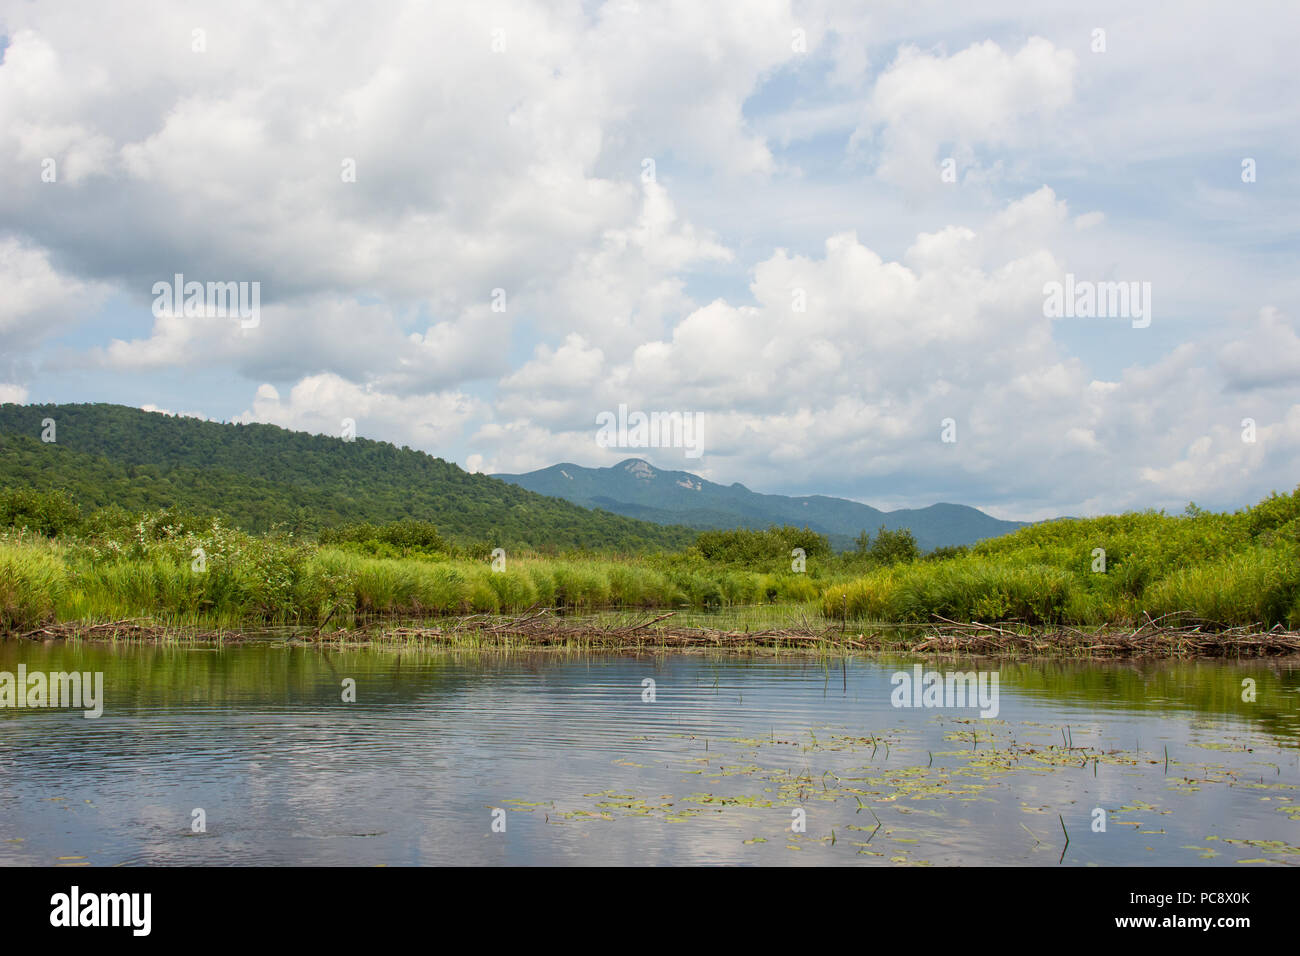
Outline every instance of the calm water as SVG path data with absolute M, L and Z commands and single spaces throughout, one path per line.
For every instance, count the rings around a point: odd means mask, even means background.
M 731 863 L 807 865 L 1040 864 L 1297 865 L 1300 857 L 1300 671 L 1294 662 L 1233 664 L 926 663 L 926 668 L 998 670 L 1000 712 L 988 721 L 970 709 L 894 708 L 890 676 L 912 660 L 754 655 L 703 656 L 294 649 L 268 644 L 202 649 L 37 644 L 0 642 L 0 671 L 103 671 L 106 701 L 102 718 L 87 720 L 77 710 L 0 710 L 0 864 L 596 864 Z M 1106 832 L 1092 832 L 1095 807 L 1106 811 Z M 1244 678 L 1254 679 L 1257 700 L 1241 701 Z M 191 832 L 196 807 L 206 814 L 206 833 Z M 341 700 L 346 679 L 355 680 L 356 703 Z M 655 702 L 643 701 L 646 678 L 654 680 Z M 807 830 L 791 830 L 801 808 Z

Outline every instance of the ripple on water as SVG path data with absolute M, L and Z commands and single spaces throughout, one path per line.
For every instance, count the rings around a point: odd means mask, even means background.
M 0 644 L 0 669 L 103 670 L 107 700 L 102 718 L 85 721 L 77 711 L 0 711 L 0 797 L 11 810 L 0 824 L 0 863 L 108 864 L 351 863 L 1036 863 L 1057 865 L 1068 826 L 1070 863 L 1295 864 L 1300 811 L 1296 669 L 1291 665 L 1208 662 L 1147 664 L 984 663 L 999 670 L 1000 714 L 984 721 L 968 711 L 893 708 L 890 677 L 904 662 L 800 656 L 597 655 L 293 649 L 246 645 L 199 653 L 182 648 L 66 646 Z M 1257 701 L 1243 703 L 1237 690 L 1246 675 L 1257 681 Z M 493 807 L 505 810 L 506 834 L 491 832 Z M 1106 833 L 1091 832 L 1096 807 L 1107 811 Z M 206 833 L 191 832 L 195 809 L 205 812 Z M 356 680 L 356 701 L 344 702 L 344 680 Z M 798 809 L 806 814 L 806 832 L 790 829 Z M 654 702 L 643 700 L 646 678 L 654 681 Z

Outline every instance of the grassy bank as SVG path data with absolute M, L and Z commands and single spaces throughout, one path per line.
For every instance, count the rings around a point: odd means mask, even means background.
M 161 626 L 232 630 L 251 627 L 350 628 L 394 617 L 518 614 L 538 608 L 585 612 L 608 608 L 657 610 L 754 606 L 816 607 L 828 618 L 854 624 L 1011 623 L 1038 628 L 1138 628 L 1153 620 L 1206 629 L 1300 627 L 1300 489 L 1235 513 L 1139 514 L 1044 523 L 967 548 L 921 556 L 905 532 L 864 536 L 857 551 L 834 555 L 822 536 L 797 528 L 703 533 L 687 550 L 636 555 L 493 553 L 490 544 L 448 542 L 430 525 L 417 521 L 339 528 L 308 541 L 290 534 L 249 535 L 215 520 L 165 511 L 131 515 L 111 508 L 84 515 L 66 498 L 12 490 L 0 494 L 0 596 L 0 633 L 23 634 L 54 623 L 146 619 Z
M 1246 626 L 1300 628 L 1300 490 L 1289 495 L 1274 495 L 1254 507 L 1230 514 L 1204 513 L 1192 507 L 1182 516 L 1148 513 L 1043 523 L 979 544 L 969 551 L 938 562 L 910 562 L 881 567 L 824 590 L 824 612 L 840 618 L 893 621 L 1022 622 L 1037 625 L 1129 625 L 1163 617 L 1214 628 Z
M 343 548 L 284 539 L 255 538 L 219 528 L 210 534 L 188 533 L 127 548 L 108 548 L 80 541 L 65 542 L 26 535 L 0 536 L 0 632 L 19 633 L 52 621 L 99 621 L 146 617 L 167 625 L 212 627 L 353 625 L 377 617 L 520 613 L 536 606 L 579 612 L 608 608 L 711 608 L 772 602 L 805 602 L 819 599 L 822 590 L 805 576 L 702 566 L 690 561 L 653 563 L 642 558 L 507 556 L 503 570 L 493 570 L 490 561 L 459 557 L 376 557 Z

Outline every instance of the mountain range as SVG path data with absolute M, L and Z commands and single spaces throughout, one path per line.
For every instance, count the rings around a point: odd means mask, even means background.
M 737 482 L 726 487 L 688 472 L 661 470 L 642 459 L 631 458 L 610 467 L 588 468 L 566 462 L 524 474 L 498 474 L 494 477 L 544 495 L 654 523 L 684 525 L 701 529 L 742 527 L 765 528 L 773 524 L 805 526 L 828 536 L 837 549 L 849 548 L 862 530 L 873 534 L 882 526 L 890 530 L 910 529 L 922 549 L 969 544 L 1013 531 L 1026 523 L 998 519 L 972 507 L 941 502 L 924 508 L 884 511 L 856 501 L 819 495 L 795 497 L 757 493 Z
M 388 522 L 410 517 L 433 522 L 445 535 L 458 540 L 549 549 L 579 547 L 631 551 L 684 548 L 701 529 L 795 524 L 826 534 L 837 548 L 849 548 L 861 530 L 910 528 L 922 548 L 969 543 L 1016 529 L 1022 523 L 998 520 L 971 507 L 949 504 L 887 512 L 851 500 L 822 496 L 792 497 L 754 493 L 741 484 L 723 486 L 686 472 L 658 470 L 642 459 L 629 459 L 609 468 L 585 468 L 568 462 L 523 475 L 471 475 L 452 463 L 417 450 L 362 438 L 351 440 L 292 431 L 271 425 L 221 423 L 107 404 L 0 405 L 0 485 L 68 490 L 85 510 L 114 504 L 133 510 L 174 506 L 219 514 L 251 532 L 280 527 L 306 534 L 349 521 Z
M 219 516 L 251 532 L 281 529 L 305 534 L 351 522 L 385 523 L 410 518 L 433 522 L 445 536 L 463 542 L 548 549 L 584 548 L 633 552 L 686 547 L 698 532 L 589 509 L 474 473 L 417 450 L 358 437 L 351 440 L 287 430 L 273 425 L 220 423 L 108 404 L 0 405 L 0 485 L 69 491 L 84 513 L 115 504 L 130 511 L 170 507 Z

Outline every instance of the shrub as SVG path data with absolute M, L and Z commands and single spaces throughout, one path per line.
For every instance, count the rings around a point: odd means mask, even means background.
M 344 546 L 357 551 L 377 556 L 407 557 L 416 556 L 445 556 L 451 548 L 432 523 L 410 518 L 378 526 L 368 523 L 359 523 L 324 529 L 318 534 L 321 545 Z
M 937 547 L 924 555 L 923 559 L 927 561 L 942 561 L 957 558 L 965 555 L 969 553 L 969 549 L 963 545 L 956 546 L 943 546 Z
M 765 530 L 739 529 L 704 531 L 697 537 L 695 550 L 709 562 L 741 564 L 752 566 L 776 562 L 788 564 L 794 549 L 801 548 L 807 557 L 828 557 L 832 553 L 828 537 L 809 530 L 788 526 L 774 526 Z
M 874 539 L 864 530 L 857 537 L 857 549 L 859 553 L 868 557 L 873 563 L 884 566 L 911 562 L 920 558 L 920 550 L 911 531 L 906 528 L 891 531 L 881 525 Z
M 80 509 L 70 495 L 61 490 L 41 491 L 29 488 L 2 488 L 0 492 L 0 527 L 26 528 L 41 535 L 50 536 L 73 533 L 78 530 L 81 520 Z

